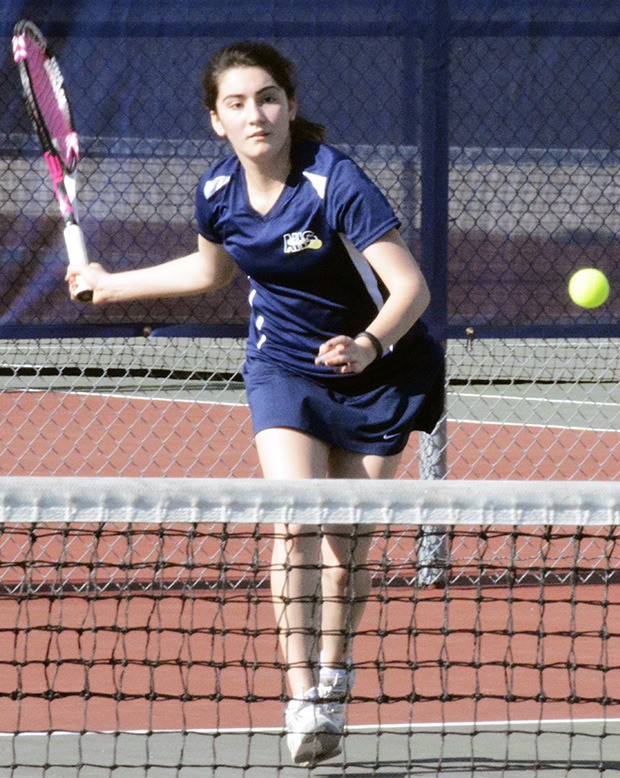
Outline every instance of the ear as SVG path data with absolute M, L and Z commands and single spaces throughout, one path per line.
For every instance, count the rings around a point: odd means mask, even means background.
M 296 118 L 297 112 L 297 99 L 293 98 L 289 100 L 289 107 L 290 121 L 292 121 Z
M 210 111 L 210 116 L 211 124 L 216 134 L 221 138 L 226 138 L 226 133 L 222 124 L 216 111 Z

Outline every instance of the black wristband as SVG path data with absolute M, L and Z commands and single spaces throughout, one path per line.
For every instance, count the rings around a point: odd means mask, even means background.
M 375 335 L 371 333 L 366 331 L 362 331 L 354 338 L 356 339 L 360 337 L 366 337 L 370 341 L 376 352 L 375 361 L 383 356 L 384 351 L 380 341 Z

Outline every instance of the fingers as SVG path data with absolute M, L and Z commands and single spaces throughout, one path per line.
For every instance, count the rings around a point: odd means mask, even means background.
M 368 349 L 356 343 L 352 338 L 343 335 L 334 337 L 322 344 L 315 360 L 315 364 L 330 367 L 336 372 L 345 373 L 359 373 L 373 360 L 373 354 L 368 354 Z
M 65 277 L 65 281 L 67 282 L 70 296 L 73 300 L 78 299 L 78 294 L 90 285 L 85 284 L 83 277 L 76 269 L 72 269 L 68 270 Z
M 76 296 L 86 288 L 93 290 L 93 302 L 97 303 L 96 294 L 97 281 L 102 270 L 101 266 L 94 263 L 86 266 L 69 265 L 66 270 L 65 279 L 72 299 L 78 299 Z
M 319 347 L 319 353 L 315 361 L 316 365 L 324 365 L 332 368 L 338 372 L 353 372 L 351 363 L 352 361 L 347 342 L 351 339 L 344 336 L 339 336 L 328 341 Z
M 76 269 L 68 268 L 65 276 L 65 280 L 68 285 L 69 292 L 72 299 L 75 299 L 75 295 L 77 291 L 78 287 L 79 274 Z

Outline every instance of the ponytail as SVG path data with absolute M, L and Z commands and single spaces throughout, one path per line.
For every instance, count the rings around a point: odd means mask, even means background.
M 301 116 L 297 116 L 292 121 L 290 126 L 292 141 L 302 141 L 306 140 L 319 142 L 323 142 L 325 138 L 325 127 L 321 124 L 310 121 Z

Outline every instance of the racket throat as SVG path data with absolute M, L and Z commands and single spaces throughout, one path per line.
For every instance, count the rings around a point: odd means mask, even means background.
M 74 180 L 69 176 L 65 177 L 61 163 L 57 156 L 49 152 L 44 152 L 44 156 L 52 181 L 54 187 L 55 195 L 59 205 L 64 220 L 77 223 L 77 219 L 73 203 L 75 196 L 75 184 L 73 187 L 73 195 L 69 190 L 71 187 L 67 185 Z

